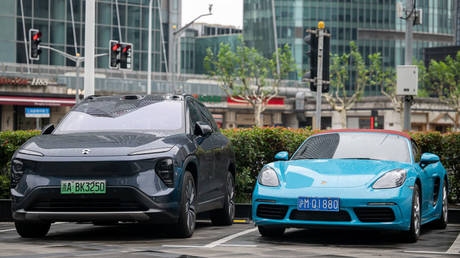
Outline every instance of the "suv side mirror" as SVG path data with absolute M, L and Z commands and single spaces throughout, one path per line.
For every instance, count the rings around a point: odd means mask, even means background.
M 282 152 L 278 152 L 275 156 L 275 159 L 278 160 L 288 160 L 289 157 L 287 156 L 289 156 L 287 151 L 280 151 Z
M 212 132 L 213 131 L 210 125 L 205 122 L 201 121 L 197 121 L 195 125 L 194 134 L 198 136 L 205 136 L 203 137 L 210 135 Z
M 54 131 L 55 127 L 54 124 L 49 124 L 47 125 L 42 129 L 41 134 L 44 135 L 50 134 Z
M 439 156 L 436 155 L 431 153 L 423 153 L 421 157 L 420 165 L 423 169 L 424 168 L 429 165 L 432 164 L 439 162 L 440 160 Z

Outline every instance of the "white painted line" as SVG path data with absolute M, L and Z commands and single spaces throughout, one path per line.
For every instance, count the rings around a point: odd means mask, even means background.
M 456 239 L 449 249 L 448 249 L 447 253 L 450 254 L 460 254 L 460 235 L 458 235 Z
M 0 233 L 4 232 L 15 231 L 15 229 L 8 229 L 4 230 L 0 230 Z
M 237 244 L 223 244 L 219 246 L 228 247 L 257 247 L 257 245 L 253 245 Z
M 444 254 L 444 255 L 448 253 L 444 252 L 440 252 L 430 251 L 404 251 L 404 253 L 409 253 L 424 254 Z
M 187 245 L 162 245 L 162 247 L 171 248 L 205 248 L 205 246 L 201 246 Z
M 253 228 L 228 236 L 223 238 L 205 245 L 206 248 L 212 248 L 219 245 L 223 244 L 233 239 L 249 233 L 251 233 L 257 230 L 257 228 Z

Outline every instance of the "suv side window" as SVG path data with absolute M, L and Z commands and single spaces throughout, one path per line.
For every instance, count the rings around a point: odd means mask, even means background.
M 209 124 L 210 124 L 213 129 L 214 132 L 219 132 L 219 129 L 212 115 L 203 104 L 199 103 L 197 103 L 197 105 L 200 110 L 202 114 L 206 119 Z
M 413 157 L 414 157 L 414 161 L 417 163 L 420 162 L 421 156 L 420 150 L 416 143 L 413 141 L 411 141 Z
M 189 114 L 190 124 L 190 128 L 192 133 L 193 133 L 195 126 L 196 122 L 200 121 L 204 121 L 200 112 L 197 108 L 192 101 L 187 101 L 187 106 Z

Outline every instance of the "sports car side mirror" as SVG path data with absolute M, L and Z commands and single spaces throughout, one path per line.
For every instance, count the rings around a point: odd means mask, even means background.
M 440 160 L 439 156 L 436 155 L 431 153 L 424 153 L 423 155 L 422 153 L 420 164 L 421 167 L 424 168 L 429 165 L 432 164 L 439 162 Z
M 289 156 L 287 151 L 280 151 L 282 152 L 278 152 L 275 156 L 275 159 L 278 160 L 288 160 L 289 157 L 287 156 Z
M 41 134 L 43 135 L 50 134 L 54 131 L 55 127 L 54 124 L 49 124 L 47 125 L 42 129 Z
M 212 129 L 211 126 L 206 123 L 201 121 L 197 121 L 195 125 L 194 134 L 200 136 L 207 136 L 211 134 L 212 133 Z

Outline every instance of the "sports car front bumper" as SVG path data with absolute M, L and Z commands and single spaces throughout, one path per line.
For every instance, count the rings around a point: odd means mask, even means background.
M 395 230 L 408 230 L 410 225 L 412 196 L 413 190 L 407 185 L 398 188 L 388 189 L 374 189 L 367 187 L 341 188 L 311 188 L 293 189 L 269 187 L 261 186 L 257 184 L 253 196 L 253 221 L 258 225 L 292 227 L 345 227 L 368 228 Z M 325 211 L 301 211 L 297 210 L 297 201 L 300 196 L 307 197 L 336 197 L 340 199 L 339 212 Z

